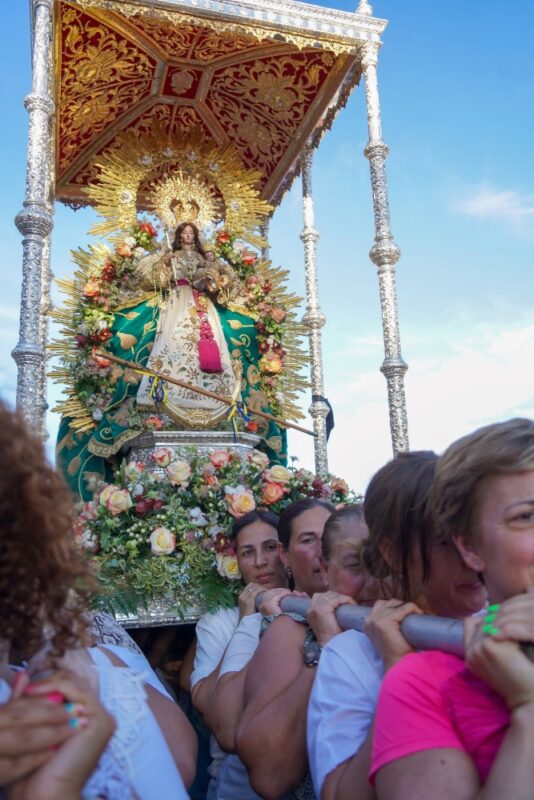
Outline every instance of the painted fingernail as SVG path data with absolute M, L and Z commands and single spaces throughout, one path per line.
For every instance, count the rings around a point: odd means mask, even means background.
M 72 717 L 68 722 L 69 727 L 76 729 L 82 729 L 88 726 L 88 719 L 85 717 Z
M 85 714 L 86 712 L 85 706 L 79 703 L 67 702 L 64 707 L 66 711 L 70 714 L 74 716 L 80 716 Z
M 499 634 L 501 632 L 500 628 L 494 627 L 492 623 L 488 623 L 490 624 L 485 624 L 482 629 L 483 633 L 484 633 L 491 636 Z
M 488 606 L 487 611 L 489 613 L 495 613 L 501 608 L 501 604 L 496 603 L 498 604 L 493 604 Z
M 497 612 L 493 612 L 486 615 L 484 619 L 485 620 L 485 624 L 489 624 L 489 623 L 493 622 L 497 615 Z

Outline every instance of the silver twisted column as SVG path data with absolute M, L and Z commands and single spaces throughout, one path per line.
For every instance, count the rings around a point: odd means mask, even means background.
M 303 208 L 304 227 L 300 235 L 304 248 L 306 295 L 306 311 L 303 317 L 303 324 L 307 327 L 310 345 L 311 379 L 313 399 L 309 410 L 313 420 L 313 425 L 316 436 L 314 444 L 315 454 L 315 470 L 318 475 L 326 475 L 328 471 L 326 421 L 329 409 L 322 397 L 324 393 L 324 383 L 322 353 L 321 330 L 326 320 L 320 309 L 318 283 L 316 248 L 319 235 L 314 226 L 314 209 L 311 178 L 312 156 L 312 147 L 306 146 L 301 158 L 302 172 Z
M 46 407 L 45 392 L 45 351 L 46 325 L 42 318 L 44 292 L 47 305 L 48 265 L 48 248 L 46 240 L 52 229 L 52 213 L 50 205 L 50 166 L 49 162 L 52 119 L 54 104 L 50 93 L 52 57 L 52 18 L 53 0 L 34 0 L 32 7 L 33 19 L 33 64 L 32 91 L 25 99 L 25 107 L 29 114 L 29 129 L 25 197 L 22 210 L 14 221 L 23 238 L 23 265 L 19 341 L 12 354 L 18 368 L 17 391 L 17 405 L 33 428 L 39 433 L 43 431 Z
M 407 416 L 404 387 L 404 376 L 408 367 L 402 357 L 398 317 L 395 266 L 400 257 L 400 250 L 394 241 L 391 230 L 385 160 L 389 151 L 382 138 L 379 97 L 376 67 L 379 43 L 366 43 L 363 50 L 362 65 L 365 75 L 366 98 L 369 140 L 364 152 L 370 163 L 375 229 L 375 243 L 370 252 L 370 259 L 377 266 L 379 282 L 385 356 L 381 369 L 386 378 L 392 443 L 394 454 L 409 449 Z

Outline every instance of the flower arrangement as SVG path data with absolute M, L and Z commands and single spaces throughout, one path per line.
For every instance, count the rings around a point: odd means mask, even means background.
M 80 544 L 92 558 L 102 590 L 99 603 L 109 610 L 134 610 L 163 595 L 174 600 L 180 608 L 195 606 L 201 601 L 210 609 L 222 605 L 232 605 L 241 587 L 238 564 L 229 534 L 233 521 L 258 507 L 267 508 L 278 514 L 293 501 L 306 497 L 324 498 L 337 505 L 353 502 L 357 499 L 343 480 L 332 476 L 322 479 L 303 469 L 270 466 L 263 452 L 252 450 L 246 456 L 233 449 L 215 450 L 207 454 L 189 450 L 183 453 L 160 446 L 151 455 L 151 464 L 125 461 L 116 472 L 113 484 L 94 483 L 92 500 L 81 507 L 77 523 L 77 534 Z

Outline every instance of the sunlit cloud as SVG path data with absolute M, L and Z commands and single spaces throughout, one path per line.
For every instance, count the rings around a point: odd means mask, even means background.
M 406 377 L 406 394 L 411 448 L 441 451 L 453 440 L 481 425 L 515 416 L 531 416 L 534 412 L 534 387 L 528 365 L 534 361 L 534 325 L 527 321 L 508 325 L 497 330 L 492 322 L 459 326 L 456 320 L 446 326 L 423 332 L 414 327 L 404 334 L 404 344 L 410 367 Z M 329 444 L 329 467 L 333 472 L 346 478 L 354 488 L 363 491 L 373 473 L 392 456 L 385 380 L 378 370 L 381 355 L 380 343 L 376 342 L 376 368 L 370 369 L 367 364 L 360 373 L 355 371 L 358 361 L 360 342 L 355 339 L 350 380 L 340 369 L 333 374 L 327 388 L 327 394 L 334 406 L 336 425 Z M 306 464 L 312 463 L 312 444 L 296 434 L 291 434 L 290 448 Z
M 485 185 L 477 188 L 460 200 L 453 202 L 453 208 L 458 212 L 479 219 L 497 220 L 516 224 L 520 224 L 525 221 L 534 218 L 534 196 L 523 195 L 515 190 L 501 190 Z

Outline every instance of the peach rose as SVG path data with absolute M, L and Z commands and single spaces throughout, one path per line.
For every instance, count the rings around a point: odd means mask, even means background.
M 153 530 L 149 538 L 149 540 L 151 547 L 151 552 L 155 555 L 166 555 L 170 554 L 175 550 L 176 544 L 176 536 L 167 528 L 162 526 Z
M 254 510 L 256 507 L 255 499 L 251 491 L 246 489 L 242 485 L 236 488 L 230 487 L 226 487 L 226 493 L 225 498 L 229 508 L 229 513 L 234 517 L 238 518 Z
M 166 469 L 167 474 L 171 483 L 175 485 L 187 486 L 191 473 L 191 467 L 187 462 L 179 460 L 172 463 Z
M 84 287 L 83 291 L 84 297 L 97 297 L 100 293 L 100 288 L 98 282 L 94 279 L 89 279 Z
M 286 312 L 281 306 L 276 306 L 271 309 L 270 316 L 277 323 L 282 323 L 286 316 Z
M 239 580 L 241 576 L 236 556 L 234 555 L 226 555 L 222 553 L 216 553 L 217 570 L 220 575 L 230 580 Z
M 228 465 L 230 460 L 228 452 L 224 450 L 215 450 L 209 454 L 209 458 L 212 465 L 216 468 L 222 468 Z
M 130 494 L 126 489 L 121 489 L 114 487 L 108 495 L 104 506 L 110 511 L 113 516 L 115 516 L 130 509 L 133 504 Z
M 124 257 L 130 257 L 132 254 L 132 248 L 127 242 L 123 242 L 117 246 L 116 251 L 119 256 Z
M 172 457 L 172 453 L 170 449 L 165 447 L 161 447 L 154 450 L 151 456 L 154 463 L 158 466 L 163 468 L 168 467 L 171 461 Z
M 277 502 L 282 499 L 285 493 L 283 488 L 280 484 L 274 483 L 268 483 L 263 486 L 262 491 L 262 499 L 265 504 L 269 505 Z
M 281 465 L 274 465 L 264 473 L 264 477 L 268 482 L 273 483 L 285 484 L 289 482 L 291 477 L 291 474 L 288 469 Z
M 344 480 L 340 478 L 334 477 L 331 482 L 330 486 L 333 492 L 337 492 L 341 494 L 348 494 L 349 490 L 349 486 Z

